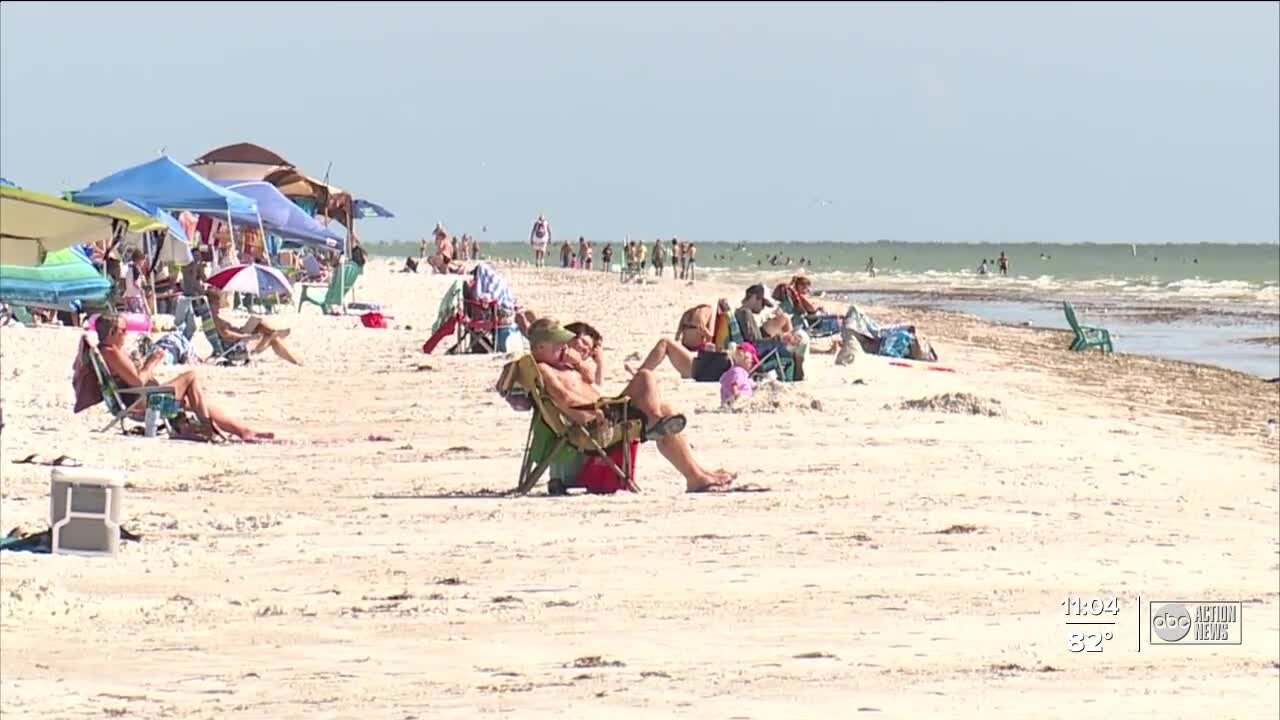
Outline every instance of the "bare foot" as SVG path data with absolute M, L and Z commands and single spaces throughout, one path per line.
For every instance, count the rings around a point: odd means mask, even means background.
M 691 480 L 687 482 L 687 492 L 691 493 L 702 492 L 725 492 L 736 478 L 736 474 L 732 474 L 722 470 L 709 473 L 706 473 L 704 477 L 698 480 Z

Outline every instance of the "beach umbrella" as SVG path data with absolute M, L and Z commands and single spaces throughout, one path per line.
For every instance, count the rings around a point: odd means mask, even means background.
M 208 284 L 221 290 L 263 296 L 277 294 L 291 294 L 291 287 L 287 279 L 277 270 L 270 266 L 255 264 L 245 264 L 227 268 L 216 273 L 207 280 Z
M 0 265 L 0 300 L 21 305 L 22 301 L 38 303 L 65 304 L 76 302 L 97 302 L 106 298 L 112 285 L 93 264 L 81 247 L 69 247 L 48 254 L 43 263 L 36 267 L 28 266 Z
M 394 214 L 382 206 L 374 202 L 362 199 L 356 199 L 354 202 L 354 212 L 356 217 L 363 219 L 388 218 L 395 218 Z

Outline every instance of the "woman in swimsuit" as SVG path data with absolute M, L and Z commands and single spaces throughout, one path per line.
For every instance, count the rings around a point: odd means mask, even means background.
M 665 360 L 669 361 L 683 379 L 694 377 L 697 354 L 715 342 L 713 326 L 715 314 L 713 306 L 702 304 L 689 309 L 682 315 L 675 335 L 676 341 L 663 338 L 658 341 L 639 367 L 635 369 L 625 366 L 628 371 L 633 374 L 641 369 L 653 371 Z
M 710 305 L 702 304 L 689 309 L 681 317 L 675 337 L 685 349 L 694 352 L 703 349 L 706 344 L 714 341 L 714 331 L 713 327 L 715 314 L 714 308 Z
M 140 387 L 157 384 L 153 372 L 163 359 L 164 352 L 160 349 L 151 354 L 141 366 L 135 365 L 123 348 L 126 331 L 124 318 L 99 318 L 96 329 L 99 341 L 98 346 L 107 370 L 120 387 Z M 187 371 L 162 384 L 172 387 L 178 401 L 184 409 L 194 412 L 201 419 L 209 422 L 218 430 L 235 435 L 245 442 L 255 442 L 274 439 L 274 434 L 255 430 L 207 402 L 202 385 L 193 371 Z M 121 401 L 132 407 L 142 397 L 135 393 L 120 392 Z

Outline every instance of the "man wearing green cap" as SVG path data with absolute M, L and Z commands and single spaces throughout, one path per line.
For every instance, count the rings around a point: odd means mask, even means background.
M 549 395 L 557 408 L 573 421 L 585 424 L 607 421 L 603 411 L 596 409 L 581 410 L 575 408 L 592 407 L 602 396 L 594 386 L 585 380 L 579 366 L 583 360 L 569 345 L 575 338 L 574 334 L 549 318 L 542 318 L 533 322 L 526 331 L 531 353 L 537 362 Z M 636 373 L 620 395 L 630 398 L 629 412 L 644 419 L 646 438 L 655 440 L 660 453 L 685 477 L 687 492 L 700 492 L 725 490 L 735 477 L 723 470 L 707 471 L 697 463 L 681 433 L 686 423 L 685 416 L 676 413 L 662 400 L 652 372 L 643 368 Z

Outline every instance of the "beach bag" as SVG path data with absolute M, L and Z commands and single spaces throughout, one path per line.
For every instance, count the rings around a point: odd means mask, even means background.
M 362 325 L 367 328 L 380 329 L 386 329 L 387 325 L 385 318 L 380 312 L 373 311 L 364 314 L 360 316 Z

